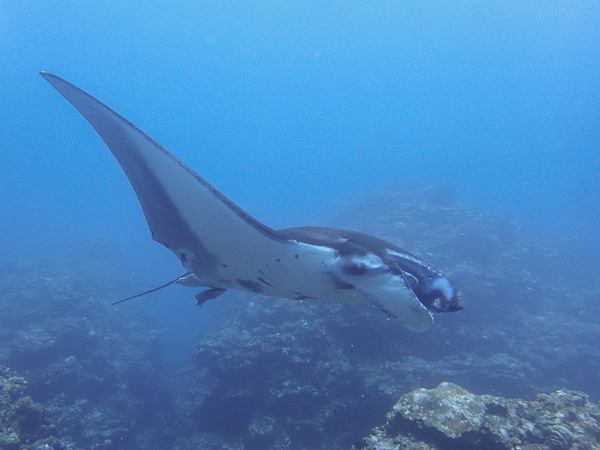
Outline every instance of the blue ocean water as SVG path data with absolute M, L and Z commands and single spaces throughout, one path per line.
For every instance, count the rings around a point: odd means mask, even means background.
M 88 127 L 37 75 L 38 69 L 53 72 L 86 89 L 156 138 L 257 218 L 275 226 L 317 222 L 335 206 L 372 185 L 419 177 L 451 184 L 461 191 L 465 203 L 508 215 L 531 229 L 573 234 L 586 233 L 593 239 L 598 213 L 600 133 L 597 120 L 599 105 L 599 12 L 596 3 L 516 2 L 512 3 L 380 2 L 376 5 L 359 2 L 295 3 L 265 2 L 184 4 L 119 2 L 73 5 L 68 2 L 3 2 L 0 11 L 2 30 L 2 163 L 1 186 L 4 205 L 2 247 L 6 256 L 58 251 L 80 238 L 104 236 L 146 252 L 157 247 L 149 241 L 138 205 L 118 167 Z
M 600 8 L 596 2 L 439 2 L 271 2 L 71 2 L 50 0 L 43 2 L 8 1 L 0 3 L 0 136 L 2 147 L 0 154 L 0 261 L 28 260 L 100 247 L 123 260 L 122 269 L 148 284 L 135 286 L 143 291 L 183 273 L 179 261 L 166 249 L 152 241 L 137 199 L 115 160 L 85 121 L 36 73 L 40 70 L 50 71 L 80 86 L 140 127 L 256 218 L 275 228 L 325 223 L 339 206 L 375 186 L 408 180 L 451 185 L 459 192 L 464 205 L 517 220 L 530 234 L 556 235 L 582 241 L 590 248 L 599 249 L 600 191 Z M 210 303 L 197 315 L 191 291 L 175 286 L 167 297 L 160 293 L 146 300 L 168 331 L 171 367 L 184 366 L 197 334 L 212 327 Z

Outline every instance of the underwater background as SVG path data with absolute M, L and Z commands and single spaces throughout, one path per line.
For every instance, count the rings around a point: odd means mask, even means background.
M 595 2 L 269 2 L 5 2 L 0 2 L 0 204 L 0 401 L 15 422 L 0 421 L 0 448 L 37 448 L 35 442 L 57 448 L 348 448 L 369 434 L 403 393 L 452 381 L 473 393 L 528 399 L 563 388 L 587 393 L 590 402 L 600 402 L 599 234 L 600 195 L 600 6 Z M 41 69 L 61 76 L 103 101 L 165 146 L 246 211 L 273 228 L 320 225 L 359 230 L 398 244 L 453 277 L 465 293 L 465 310 L 436 317 L 435 327 L 424 335 L 401 330 L 376 309 L 292 302 L 233 292 L 197 308 L 193 289 L 176 286 L 113 308 L 110 303 L 171 280 L 185 272 L 176 257 L 152 239 L 135 194 L 112 155 L 82 117 L 37 74 Z M 569 448 L 579 438 L 554 429 L 554 448 Z

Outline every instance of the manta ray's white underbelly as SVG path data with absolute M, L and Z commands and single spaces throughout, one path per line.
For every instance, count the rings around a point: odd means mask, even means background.
M 240 258 L 240 254 L 229 262 L 220 266 L 217 274 L 208 274 L 194 271 L 193 263 L 189 268 L 204 285 L 228 289 L 244 290 L 271 296 L 299 300 L 308 300 L 354 304 L 371 304 L 365 295 L 344 277 L 340 267 L 341 259 L 334 249 L 302 243 L 295 243 L 287 248 L 279 243 L 277 247 L 279 251 L 276 255 L 266 252 L 260 256 L 261 251 L 255 248 L 251 258 Z

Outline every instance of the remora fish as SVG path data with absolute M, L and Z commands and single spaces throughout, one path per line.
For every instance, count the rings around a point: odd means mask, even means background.
M 433 325 L 432 313 L 462 310 L 462 300 L 459 290 L 447 277 L 418 258 L 383 240 L 361 233 L 321 227 L 302 227 L 274 230 L 259 222 L 232 202 L 184 163 L 127 120 L 93 97 L 72 84 L 50 73 L 41 72 L 42 76 L 84 116 L 104 141 L 126 174 L 140 202 L 154 240 L 164 245 L 178 257 L 188 273 L 161 287 L 174 283 L 191 286 L 204 286 L 206 290 L 197 295 L 198 303 L 217 297 L 228 289 L 232 289 L 297 300 L 313 300 L 342 303 L 374 305 L 399 322 L 401 326 L 414 331 L 424 331 Z

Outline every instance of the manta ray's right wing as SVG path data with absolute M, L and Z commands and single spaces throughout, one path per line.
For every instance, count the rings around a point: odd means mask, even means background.
M 277 232 L 257 221 L 232 202 L 180 160 L 127 120 L 96 99 L 72 84 L 54 75 L 42 72 L 42 76 L 79 111 L 98 133 L 117 160 L 128 178 L 141 204 L 153 238 L 171 250 L 182 262 L 184 266 L 204 283 L 221 287 L 241 288 L 230 284 L 232 280 L 254 280 L 264 263 L 294 252 L 293 243 L 280 237 Z

